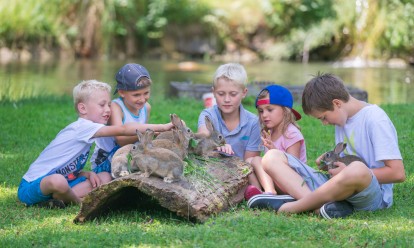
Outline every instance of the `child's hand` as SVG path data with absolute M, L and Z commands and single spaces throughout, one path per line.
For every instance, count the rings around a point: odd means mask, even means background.
M 171 121 L 170 123 L 169 121 L 169 123 L 164 124 L 164 131 L 168 131 L 172 129 L 174 126 Z
M 318 157 L 315 161 L 315 162 L 317 165 L 319 167 L 321 163 L 322 157 L 324 157 L 326 153 L 324 153 Z
M 261 139 L 264 147 L 265 146 L 268 150 L 277 148 L 274 145 L 273 141 L 271 139 L 271 131 L 269 130 L 265 131 L 267 130 L 262 129 L 261 134 Z
M 225 144 L 225 145 L 218 147 L 217 146 L 217 150 L 225 153 L 233 155 L 234 153 L 230 144 Z
M 101 182 L 99 177 L 98 177 L 96 173 L 91 171 L 91 172 L 88 173 L 88 178 L 93 188 L 95 188 L 101 185 Z
M 331 169 L 328 170 L 329 175 L 330 173 L 331 178 L 340 173 L 346 166 L 344 163 L 340 162 L 334 162 L 333 165 L 336 166 L 335 168 Z

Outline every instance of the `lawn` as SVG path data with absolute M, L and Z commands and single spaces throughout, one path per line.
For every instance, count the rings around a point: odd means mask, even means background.
M 414 244 L 414 223 L 413 192 L 414 122 L 412 115 L 413 105 L 382 105 L 396 126 L 407 175 L 406 182 L 394 186 L 394 204 L 391 208 L 371 213 L 357 213 L 346 219 L 326 220 L 312 214 L 278 215 L 270 211 L 248 210 L 245 201 L 226 212 L 213 216 L 206 223 L 191 223 L 166 210 L 157 208 L 116 211 L 104 217 L 79 225 L 72 222 L 79 210 L 79 206 L 71 206 L 63 210 L 50 210 L 26 207 L 18 201 L 16 194 L 19 182 L 31 163 L 62 128 L 77 118 L 70 97 L 41 97 L 43 98 L 12 102 L 0 102 L 0 247 L 184 247 L 319 247 L 323 246 L 334 247 L 340 246 L 353 247 L 408 247 Z M 177 113 L 195 131 L 199 112 L 203 109 L 202 103 L 192 100 L 165 100 L 155 102 L 151 100 L 152 108 L 151 123 L 168 122 L 168 113 Z M 321 153 L 334 147 L 333 126 L 323 126 L 316 120 L 305 116 L 300 122 L 307 144 L 308 160 L 313 161 Z M 251 99 L 245 102 L 245 107 L 255 112 Z

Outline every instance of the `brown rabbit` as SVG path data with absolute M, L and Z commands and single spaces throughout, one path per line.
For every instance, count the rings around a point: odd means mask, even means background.
M 181 130 L 173 130 L 173 138 L 172 140 L 166 139 L 156 139 L 152 141 L 153 148 L 154 147 L 164 148 L 172 151 L 175 153 L 182 159 L 186 158 L 188 153 L 189 139 L 185 136 Z
M 128 169 L 128 161 L 130 156 L 130 152 L 133 145 L 134 144 L 130 144 L 123 146 L 117 150 L 114 154 L 112 158 L 111 165 L 111 174 L 113 178 L 116 178 L 126 176 L 130 174 L 129 170 Z
M 199 135 L 195 134 L 194 144 L 190 144 L 190 152 L 200 156 L 207 157 L 208 157 L 209 153 L 210 153 L 218 147 L 223 145 L 225 144 L 225 140 L 223 135 L 215 130 L 213 125 L 211 121 L 208 116 L 205 116 L 205 123 L 206 127 L 210 134 L 208 137 L 196 137 Z
M 184 135 L 188 141 L 192 138 L 194 138 L 194 134 L 192 130 L 186 126 L 182 120 L 175 114 L 170 114 L 170 118 L 175 130 L 181 130 L 181 131 Z M 172 140 L 174 139 L 174 135 L 172 131 L 173 130 L 169 131 L 162 132 L 155 138 L 158 139 L 165 139 Z
M 165 182 L 169 183 L 181 180 L 183 174 L 183 170 L 184 164 L 180 157 L 176 154 L 168 149 L 162 148 L 152 147 L 152 140 L 154 136 L 154 131 L 148 129 L 143 135 L 137 130 L 138 142 L 134 144 L 131 150 L 132 160 L 133 167 L 138 167 L 140 171 L 139 173 L 146 177 L 153 175 L 163 178 Z
M 321 161 L 320 165 L 318 166 L 320 170 L 322 170 L 326 171 L 330 169 L 336 168 L 336 167 L 333 163 L 338 161 L 343 163 L 348 166 L 351 162 L 358 161 L 362 162 L 365 164 L 367 163 L 361 158 L 357 156 L 353 155 L 346 155 L 342 157 L 340 157 L 340 153 L 345 150 L 346 146 L 347 146 L 346 143 L 339 142 L 336 146 L 333 151 L 326 152 L 322 158 Z

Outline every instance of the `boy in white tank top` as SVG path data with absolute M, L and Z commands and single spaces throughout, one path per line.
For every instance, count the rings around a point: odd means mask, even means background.
M 152 81 L 148 71 L 144 66 L 137 64 L 126 64 L 116 73 L 115 78 L 117 82 L 116 90 L 114 94 L 118 93 L 120 96 L 112 101 L 111 109 L 112 113 L 108 123 L 111 125 L 121 125 L 133 122 L 142 124 L 143 130 L 148 129 L 152 129 L 156 132 L 165 130 L 165 125 L 172 125 L 171 123 L 165 124 L 148 124 L 151 108 L 150 104 L 148 103 Z M 137 136 L 116 136 L 96 139 L 94 152 L 91 157 L 91 167 L 93 171 L 98 172 L 105 171 L 110 173 L 112 156 L 118 148 L 127 144 L 135 143 L 137 140 Z

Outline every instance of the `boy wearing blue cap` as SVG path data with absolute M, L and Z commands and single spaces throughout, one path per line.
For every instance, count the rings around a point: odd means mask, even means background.
M 304 138 L 296 121 L 301 120 L 301 115 L 293 108 L 293 98 L 288 89 L 279 85 L 270 85 L 263 89 L 258 95 L 256 99 L 256 107 L 258 111 L 260 122 L 262 126 L 262 141 L 265 153 L 271 149 L 276 149 L 290 154 L 294 156 L 304 163 L 306 163 L 306 148 Z M 249 161 L 252 165 L 254 172 L 249 175 L 249 185 L 245 192 L 245 199 L 248 200 L 254 195 L 262 193 L 261 188 L 267 194 L 276 194 L 281 192 L 285 192 L 282 185 L 277 185 L 267 173 L 263 169 L 261 162 L 262 157 L 256 157 Z
M 323 125 L 335 125 L 335 143 L 343 142 L 347 143 L 345 153 L 349 155 L 356 155 L 363 159 L 366 163 L 355 161 L 346 166 L 343 162 L 333 162 L 336 167 L 328 170 L 329 176 L 318 172 L 291 155 L 276 150 L 272 150 L 265 154 L 262 161 L 263 167 L 266 172 L 274 181 L 283 186 L 288 195 L 280 196 L 262 195 L 252 196 L 247 205 L 252 208 L 265 208 L 269 207 L 279 212 L 297 213 L 309 211 L 314 211 L 326 219 L 347 217 L 355 211 L 373 211 L 391 207 L 393 203 L 393 183 L 403 182 L 406 178 L 404 166 L 398 144 L 397 132 L 392 122 L 384 111 L 378 106 L 361 101 L 351 96 L 346 89 L 341 79 L 331 74 L 321 74 L 310 80 L 305 86 L 302 97 L 302 107 L 305 113 L 320 120 Z M 322 155 L 316 159 L 316 164 L 320 164 Z
M 162 124 L 148 124 L 150 115 L 151 107 L 148 101 L 150 97 L 151 87 L 152 82 L 149 73 L 145 67 L 139 64 L 131 64 L 124 65 L 116 74 L 115 77 L 117 84 L 114 94 L 118 93 L 120 96 L 112 101 L 111 109 L 112 113 L 108 123 L 111 125 L 121 125 L 133 122 L 141 124 L 140 130 L 144 131 L 149 128 L 157 132 L 169 130 L 173 127 L 172 123 Z M 98 172 L 104 171 L 111 172 L 111 163 L 112 156 L 119 147 L 124 145 L 133 143 L 137 141 L 137 136 L 116 136 L 114 137 L 108 137 L 97 139 L 93 155 L 91 157 L 91 167 L 93 171 Z

